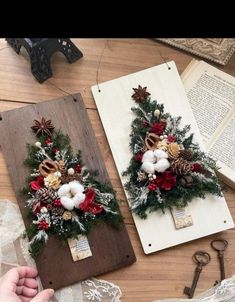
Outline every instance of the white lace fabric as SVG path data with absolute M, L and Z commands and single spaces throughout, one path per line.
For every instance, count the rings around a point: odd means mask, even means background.
M 24 231 L 24 225 L 18 206 L 7 200 L 0 200 L 0 277 L 11 268 L 24 265 L 35 266 L 35 263 L 28 253 L 28 241 L 22 238 L 22 235 Z M 95 302 L 105 301 L 106 302 L 120 302 L 121 294 L 120 288 L 114 284 L 103 280 L 99 280 L 95 278 L 92 278 L 56 291 L 52 302 Z M 41 287 L 40 279 L 38 281 Z
M 7 272 L 10 268 L 23 265 L 35 266 L 35 263 L 28 253 L 28 242 L 21 237 L 24 230 L 24 224 L 20 213 L 18 207 L 11 202 L 6 200 L 0 200 L 0 276 Z M 92 278 L 87 280 L 56 291 L 55 295 L 51 302 L 103 302 L 120 302 L 121 295 L 121 291 L 119 287 L 109 282 Z M 235 275 L 228 279 L 224 280 L 216 286 L 201 294 L 196 296 L 192 299 L 172 299 L 156 300 L 153 302 L 197 302 L 201 301 L 208 302 L 235 302 Z

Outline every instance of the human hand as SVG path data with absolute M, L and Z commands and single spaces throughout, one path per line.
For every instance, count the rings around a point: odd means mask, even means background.
M 38 274 L 37 270 L 34 268 L 24 266 L 18 267 L 10 269 L 7 273 L 0 278 L 0 302 L 48 302 L 52 297 L 54 293 L 54 289 L 48 289 L 41 291 L 39 294 L 37 290 L 38 285 L 36 279 L 35 279 Z

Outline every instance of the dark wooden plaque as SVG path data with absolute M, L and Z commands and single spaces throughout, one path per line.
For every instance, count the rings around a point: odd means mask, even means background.
M 32 105 L 17 109 L 4 112 L 0 114 L 0 145 L 5 158 L 13 186 L 25 225 L 29 224 L 27 217 L 28 210 L 25 207 L 25 200 L 20 193 L 20 189 L 24 187 L 27 175 L 29 174 L 28 168 L 24 166 L 23 162 L 27 155 L 26 143 L 35 143 L 35 137 L 30 128 L 34 119 L 39 119 L 44 116 L 47 119 L 51 119 L 56 129 L 61 129 L 64 134 L 68 134 L 71 140 L 71 145 L 75 153 L 79 148 L 82 152 L 82 158 L 87 167 L 92 170 L 98 170 L 99 174 L 98 178 L 103 181 L 110 181 L 88 116 L 82 99 L 80 93 L 73 96 L 75 97 L 70 96 L 55 100 Z M 57 289 L 67 286 L 90 277 L 95 276 L 132 264 L 136 259 L 124 224 L 119 230 L 104 224 L 94 228 L 92 232 L 88 235 L 89 242 L 93 256 L 79 261 L 73 262 L 71 254 L 68 245 L 54 237 L 50 237 L 49 241 L 39 256 L 37 257 L 36 262 L 40 277 L 44 288 L 50 287 Z

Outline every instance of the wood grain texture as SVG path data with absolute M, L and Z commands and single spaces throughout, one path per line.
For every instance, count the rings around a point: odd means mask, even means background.
M 118 194 L 118 198 L 123 200 L 120 207 L 124 216 L 130 238 L 138 261 L 130 266 L 101 276 L 102 279 L 108 280 L 120 286 L 123 294 L 122 302 L 148 302 L 158 299 L 173 297 L 186 297 L 183 293 L 183 288 L 191 283 L 195 267 L 191 257 L 194 252 L 199 249 L 204 249 L 211 252 L 212 260 L 200 277 L 196 293 L 202 292 L 212 286 L 219 275 L 219 265 L 214 251 L 210 249 L 210 241 L 214 236 L 204 238 L 147 256 L 143 252 L 133 221 L 128 209 L 124 194 L 103 128 L 90 90 L 91 86 L 96 84 L 97 69 L 102 51 L 106 43 L 98 75 L 99 82 L 103 82 L 163 63 L 159 51 L 165 60 L 174 60 L 180 73 L 184 70 L 194 56 L 189 55 L 164 44 L 148 39 L 71 39 L 85 55 L 82 59 L 72 64 L 68 64 L 63 56 L 57 53 L 52 57 L 53 78 L 40 85 L 31 75 L 29 63 L 26 53 L 18 56 L 10 47 L 0 51 L 0 112 L 22 106 L 27 102 L 40 102 L 67 94 L 52 85 L 53 83 L 69 93 L 81 92 L 93 128 L 111 181 Z M 15 202 L 16 200 L 2 153 L 0 153 L 0 199 L 7 198 Z M 226 262 L 226 276 L 228 277 L 235 273 L 235 234 L 234 229 L 217 235 L 223 237 L 229 241 L 229 246 L 225 256 Z M 233 217 L 235 219 L 235 191 L 227 187 L 225 197 Z M 235 55 L 233 55 L 228 64 L 224 67 L 213 65 L 230 74 L 235 76 Z M 0 39 L 0 49 L 7 46 L 5 39 Z M 4 100 L 17 101 L 20 103 L 6 102 Z
M 99 174 L 98 178 L 102 181 L 109 182 L 109 178 L 87 114 L 80 94 L 75 94 L 73 98 L 69 96 L 56 100 L 31 105 L 1 113 L 0 130 L 0 136 L 1 146 L 17 199 L 25 223 L 27 227 L 31 222 L 27 217 L 28 210 L 25 206 L 25 198 L 20 193 L 20 189 L 24 187 L 25 183 L 25 177 L 29 171 L 23 164 L 24 160 L 27 156 L 27 152 L 26 143 L 35 144 L 35 137 L 30 128 L 34 120 L 43 117 L 51 120 L 56 129 L 61 129 L 64 134 L 68 134 L 71 140 L 71 144 L 75 155 L 78 149 L 82 151 L 82 158 L 86 166 L 91 170 L 97 170 Z M 92 257 L 87 258 L 82 261 L 73 262 L 68 246 L 55 237 L 50 237 L 45 247 L 36 259 L 37 267 L 44 287 L 48 287 L 52 286 L 56 289 L 66 286 L 85 279 L 94 276 L 131 264 L 135 261 L 135 256 L 124 225 L 118 230 L 110 226 L 104 224 L 95 228 L 88 234 L 88 238 L 92 253 Z

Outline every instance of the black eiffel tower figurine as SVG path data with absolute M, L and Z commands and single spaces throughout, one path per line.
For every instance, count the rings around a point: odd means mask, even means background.
M 6 40 L 13 48 L 18 55 L 22 46 L 25 48 L 29 55 L 31 63 L 31 71 L 35 78 L 41 83 L 43 82 L 52 76 L 52 71 L 50 61 L 51 56 L 57 51 L 59 51 L 63 53 L 67 59 L 69 63 L 72 63 L 79 59 L 83 56 L 82 52 L 76 47 L 74 43 L 72 43 L 70 39 L 66 38 L 50 38 L 52 39 L 46 38 L 7 38 Z

